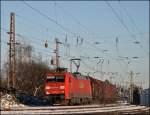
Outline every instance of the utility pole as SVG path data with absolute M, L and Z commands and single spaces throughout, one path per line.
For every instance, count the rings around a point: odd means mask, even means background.
M 133 71 L 131 71 L 130 74 L 130 103 L 134 102 L 133 101 Z
M 11 87 L 15 88 L 16 78 L 16 49 L 15 45 L 19 43 L 16 43 L 15 40 L 15 13 L 11 12 L 10 17 L 10 32 L 8 32 L 9 36 L 9 42 L 7 43 L 9 46 L 9 75 L 7 81 L 7 86 L 8 88 Z
M 58 38 L 55 38 L 55 42 L 56 46 L 54 51 L 55 55 L 56 66 L 56 70 L 57 72 L 57 68 L 61 65 L 59 65 L 59 57 L 60 59 L 59 52 L 59 44 L 63 44 L 60 42 L 59 42 Z M 47 39 L 45 43 L 45 48 L 49 47 L 48 46 Z M 51 64 L 54 64 L 53 59 L 51 60 Z
M 102 67 L 104 60 L 105 59 L 102 59 L 101 64 L 101 75 L 103 81 L 103 72 Z
M 103 74 L 102 67 L 104 60 L 103 58 L 99 57 L 93 57 L 96 58 L 100 58 L 100 59 L 97 63 L 97 73 L 98 71 L 98 64 L 102 64 L 100 65 L 101 69 L 100 67 L 100 72 L 102 80 L 103 80 Z
M 59 53 L 59 44 L 63 44 L 60 42 L 59 41 L 56 37 L 55 39 L 56 47 L 55 51 L 56 57 L 56 67 L 57 69 L 60 65 L 59 64 L 59 56 L 60 58 Z

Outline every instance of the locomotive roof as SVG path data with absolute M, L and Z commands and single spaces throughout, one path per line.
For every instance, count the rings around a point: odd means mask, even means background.
M 87 76 L 85 76 L 78 72 L 75 72 L 71 74 L 78 79 L 89 79 L 89 77 Z

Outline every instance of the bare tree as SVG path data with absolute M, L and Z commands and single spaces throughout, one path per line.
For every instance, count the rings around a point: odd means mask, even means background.
M 16 47 L 17 52 L 16 59 L 17 68 L 16 69 L 16 90 L 19 90 L 25 93 L 32 95 L 40 96 L 44 95 L 44 83 L 45 81 L 44 74 L 49 71 L 48 67 L 49 66 L 45 64 L 47 63 L 42 62 L 42 56 L 37 55 L 38 59 L 38 60 L 34 58 L 33 59 L 33 55 L 34 51 L 32 46 L 27 44 L 20 44 L 20 45 Z M 7 74 L 9 69 L 10 68 L 6 67 L 2 69 L 4 69 Z M 8 62 L 6 62 L 5 65 L 6 66 Z M 4 81 L 3 84 L 6 84 Z

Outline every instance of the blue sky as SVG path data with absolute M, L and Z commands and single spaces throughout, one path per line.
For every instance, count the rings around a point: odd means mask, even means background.
M 57 37 L 61 42 L 65 42 L 66 33 L 68 38 L 68 43 L 71 47 L 66 51 L 66 46 L 61 46 L 60 57 L 61 55 L 61 66 L 69 67 L 69 60 L 72 56 L 79 57 L 91 57 L 88 59 L 82 59 L 84 62 L 81 63 L 80 71 L 84 73 L 91 72 L 91 75 L 98 79 L 109 79 L 110 75 L 105 75 L 102 77 L 104 78 L 100 77 L 100 73 L 94 73 L 97 65 L 98 59 L 94 59 L 93 57 L 98 56 L 104 58 L 104 62 L 102 68 L 104 72 L 118 72 L 118 76 L 115 77 L 113 81 L 118 82 L 124 83 L 129 80 L 129 76 L 128 72 L 132 70 L 136 73 L 140 72 L 141 74 L 137 76 L 134 76 L 136 82 L 142 81 L 144 84 L 144 88 L 148 87 L 149 67 L 149 5 L 148 1 L 109 1 L 108 4 L 104 1 L 51 1 L 41 1 L 35 2 L 27 1 L 27 3 L 55 21 L 70 31 L 65 30 L 47 18 L 41 15 L 29 7 L 23 2 L 19 1 L 1 1 L 1 27 L 9 30 L 9 20 L 10 12 L 16 12 L 16 32 L 26 37 L 22 38 L 17 37 L 17 40 L 23 40 L 33 45 L 37 54 L 39 51 L 42 55 L 44 61 L 54 55 L 53 53 L 54 47 L 54 38 Z M 5 42 L 8 41 L 8 36 L 4 30 L 1 30 L 2 48 L 2 62 L 5 62 L 7 54 L 8 47 Z M 82 45 L 76 47 L 77 41 L 77 35 L 84 39 Z M 129 57 L 130 61 L 129 65 L 127 60 L 118 60 L 119 56 L 124 57 Z M 49 40 L 49 48 L 45 49 L 43 46 L 45 40 Z M 119 53 L 117 53 L 115 42 L 117 36 L 118 38 L 118 45 Z M 141 44 L 135 44 L 134 41 L 139 41 Z M 108 50 L 106 54 L 101 51 Z M 93 42 L 98 42 L 101 43 L 97 45 Z M 137 59 L 132 59 L 136 56 L 140 58 Z M 135 35 L 135 38 L 131 36 L 131 34 Z M 100 65 L 98 65 L 98 69 L 100 69 Z M 73 31 L 75 35 L 71 33 Z M 108 65 L 108 59 L 110 62 Z M 117 17 L 115 14 L 117 12 Z

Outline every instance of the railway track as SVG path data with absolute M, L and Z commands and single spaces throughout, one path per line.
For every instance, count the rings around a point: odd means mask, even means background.
M 66 114 L 83 114 L 89 114 L 93 115 L 97 114 L 102 115 L 108 114 L 106 115 L 120 115 L 124 114 L 141 115 L 149 115 L 149 112 L 150 108 L 148 107 L 143 106 L 127 105 L 120 105 L 110 104 L 105 106 L 101 105 L 92 105 L 76 106 L 62 106 L 46 107 L 24 107 L 18 108 L 20 107 L 12 108 L 8 111 L 7 111 L 3 109 L 1 110 L 1 114 L 10 114 L 8 115 L 15 114 L 37 114 L 35 115 L 42 114 L 54 114 L 56 115 L 61 114 L 59 115 Z

